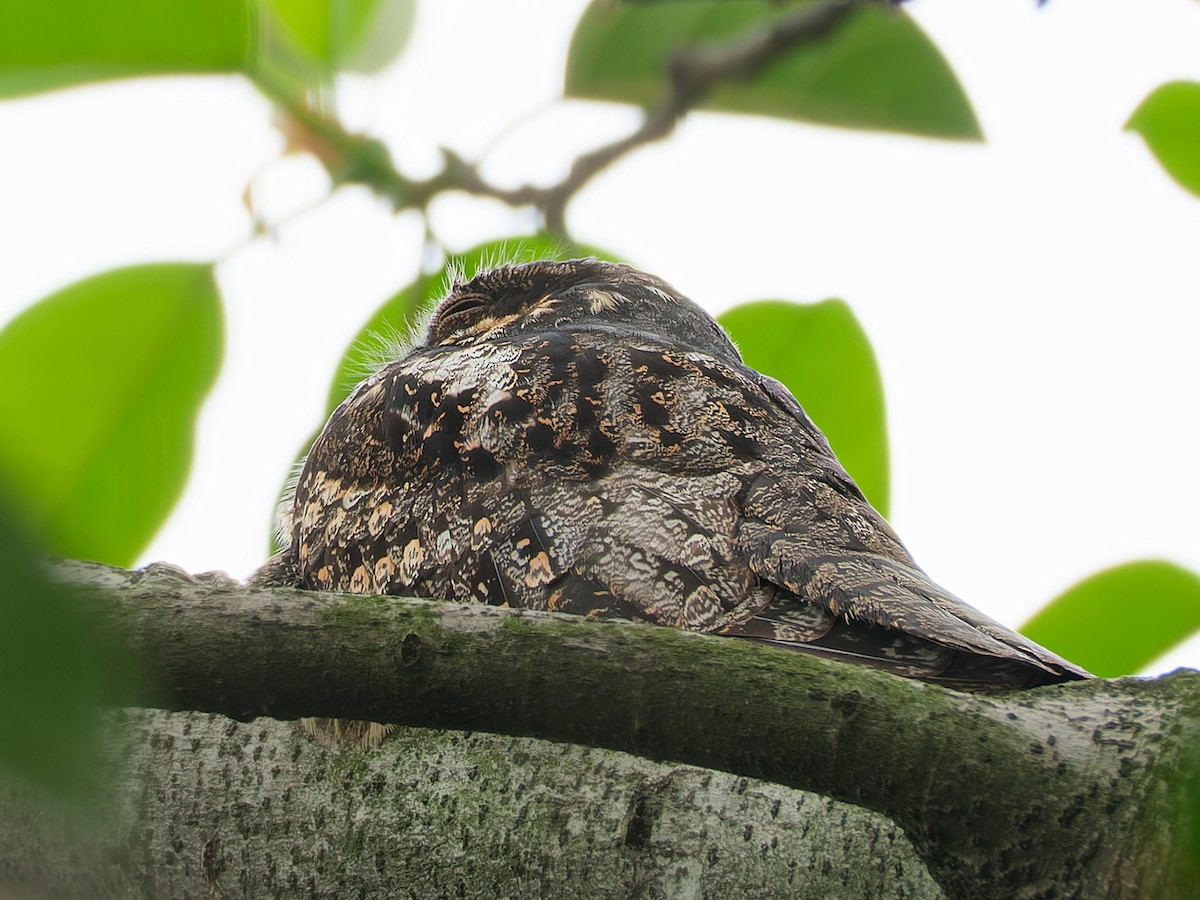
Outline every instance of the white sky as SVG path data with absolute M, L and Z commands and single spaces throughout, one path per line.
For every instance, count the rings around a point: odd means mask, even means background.
M 636 152 L 593 183 L 568 210 L 573 233 L 671 281 L 714 313 L 744 299 L 845 297 L 873 340 L 886 386 L 892 453 L 892 521 L 920 563 L 939 582 L 1014 627 L 1068 585 L 1104 567 L 1139 558 L 1165 558 L 1200 572 L 1200 470 L 1197 466 L 1200 293 L 1195 271 L 1200 201 L 1174 185 L 1123 123 L 1145 95 L 1167 79 L 1200 79 L 1200 4 L 1190 0 L 1055 0 L 1038 12 L 1031 0 L 917 0 L 908 8 L 943 49 L 974 103 L 989 141 L 970 146 L 703 114 L 689 119 L 671 141 Z M 219 258 L 227 321 L 226 363 L 200 422 L 195 467 L 183 501 L 143 558 L 246 575 L 264 559 L 268 526 L 279 485 L 300 446 L 320 422 L 329 379 L 344 347 L 377 305 L 418 271 L 423 230 L 413 214 L 395 217 L 364 191 L 351 189 L 278 230 L 275 241 L 254 240 L 239 196 L 252 178 L 259 207 L 273 220 L 319 199 L 327 185 L 316 163 L 299 157 L 281 161 L 266 102 L 238 78 L 127 81 L 0 104 L 0 322 L 56 288 L 100 270 L 146 261 Z M 556 103 L 567 40 L 584 0 L 425 1 L 409 53 L 382 77 L 340 83 L 339 102 L 347 120 L 389 140 L 401 169 L 417 177 L 431 173 L 441 144 L 474 159 L 486 153 L 486 175 L 503 184 L 555 181 L 575 155 L 631 129 L 636 115 L 621 106 Z M 530 216 L 456 195 L 436 203 L 432 226 L 453 250 L 534 227 Z M 1199 639 L 1154 666 L 1200 665 Z

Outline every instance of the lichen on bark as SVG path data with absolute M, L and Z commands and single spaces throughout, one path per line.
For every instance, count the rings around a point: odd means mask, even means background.
M 1018 692 L 971 696 L 875 671 L 745 642 L 627 623 L 424 601 L 247 588 L 222 577 L 193 578 L 170 567 L 131 572 L 74 562 L 62 570 L 102 629 L 117 636 L 149 678 L 114 703 L 226 714 L 240 721 L 322 716 L 372 720 L 410 726 L 392 748 L 414 748 L 441 731 L 414 732 L 411 727 L 492 732 L 496 754 L 473 764 L 485 774 L 536 737 L 548 747 L 587 746 L 584 757 L 544 756 L 543 773 L 565 774 L 578 792 L 607 770 L 590 755 L 605 750 L 635 754 L 649 767 L 642 789 L 621 796 L 620 847 L 650 846 L 670 819 L 651 785 L 682 764 L 773 783 L 771 790 L 799 789 L 878 814 L 882 826 L 894 821 L 941 890 L 950 896 L 1007 898 L 1012 896 L 1195 897 L 1196 794 L 1200 779 L 1200 672 L 1181 671 L 1162 678 L 1080 682 Z M 520 813 L 480 803 L 473 780 L 443 802 L 500 836 L 500 859 L 536 872 L 577 850 L 585 872 L 614 838 L 559 826 L 570 805 Z M 370 795 L 356 775 L 374 759 L 344 756 L 305 768 L 332 793 L 322 809 L 349 816 L 341 790 Z M 383 815 L 396 842 L 409 833 L 378 809 L 359 805 L 351 817 L 364 825 L 322 845 L 321 866 L 333 859 L 366 860 L 371 815 Z M 537 793 L 535 783 L 502 767 L 497 791 Z M 263 739 L 261 753 L 296 754 L 289 731 Z M 696 869 L 688 860 L 708 858 L 708 851 L 673 864 L 682 886 L 715 868 Z M 424 856 L 441 859 L 454 842 L 430 827 L 426 835 L 438 845 Z M 386 787 L 403 771 L 422 771 L 413 758 L 379 775 Z M 271 850 L 276 870 L 296 853 L 282 844 Z M 224 724 L 240 735 L 271 727 L 261 720 L 250 725 Z M 514 837 L 505 824 L 516 817 L 533 830 Z M 629 871 L 640 886 L 654 880 L 631 862 Z M 205 856 L 213 866 L 226 839 L 221 836 Z M 236 805 L 225 813 L 233 823 L 249 813 Z M 184 754 L 156 760 L 175 771 Z M 843 880 L 866 870 L 836 865 Z M 752 845 L 764 827 L 756 823 L 744 842 Z M 253 759 L 246 770 L 266 779 Z M 776 870 L 774 883 L 793 884 Z M 808 859 L 800 847 L 789 858 Z
M 567 896 L 634 898 L 725 896 L 826 898 L 939 897 L 943 895 L 895 823 L 854 806 L 764 782 L 687 766 L 655 763 L 619 752 L 479 733 L 403 728 L 378 748 L 331 747 L 314 740 L 294 724 L 264 718 L 243 724 L 212 714 L 128 710 L 116 717 L 104 764 L 110 774 L 121 777 L 95 805 L 106 810 L 101 823 L 79 810 L 49 814 L 29 789 L 0 791 L 0 884 L 32 895 L 101 897 L 412 896 L 496 897 Z

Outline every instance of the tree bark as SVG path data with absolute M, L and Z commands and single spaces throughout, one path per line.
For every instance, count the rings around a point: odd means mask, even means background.
M 490 864 L 510 867 L 498 894 L 556 884 L 553 860 L 567 857 L 595 895 L 620 868 L 632 877 L 621 896 L 688 895 L 688 885 L 721 894 L 710 879 L 732 871 L 749 894 L 878 896 L 878 848 L 895 843 L 893 897 L 938 895 L 886 820 L 898 824 L 929 873 L 948 896 L 1195 897 L 1190 855 L 1200 769 L 1200 672 L 1180 671 L 1164 678 L 1083 682 L 1015 693 L 971 696 L 857 667 L 745 642 L 628 623 L 391 598 L 244 588 L 221 576 L 192 577 L 164 565 L 134 572 L 72 562 L 65 570 L 104 629 L 128 646 L 147 675 L 140 689 L 116 703 L 217 713 L 239 720 L 330 716 L 539 738 L 519 741 L 408 730 L 361 757 L 321 750 L 280 724 L 141 715 L 133 746 L 171 746 L 171 753 L 144 752 L 134 767 L 150 785 L 200 779 L 167 806 L 179 807 L 174 824 L 154 826 L 181 836 L 176 854 L 199 853 L 200 871 L 229 896 L 318 891 L 320 876 L 352 860 L 362 878 L 398 855 L 471 883 L 471 873 L 453 869 L 479 838 L 461 823 L 478 822 L 496 841 Z M 218 830 L 222 820 L 234 829 L 311 828 L 315 807 L 346 817 L 342 831 L 316 833 L 326 854 L 318 866 L 287 842 L 270 844 L 270 882 L 215 877 L 240 839 Z M 416 813 L 404 813 L 400 799 L 428 792 L 442 759 L 476 774 L 451 781 L 460 844 Z M 867 881 L 808 889 L 800 878 L 819 843 L 837 841 L 838 830 L 772 814 L 775 804 L 790 814 L 824 806 L 845 825 L 841 857 L 822 857 L 842 879 L 865 872 Z M 762 866 L 750 872 L 724 844 L 739 816 L 710 800 L 741 785 L 757 800 L 743 844 L 766 840 Z M 692 837 L 640 864 L 630 861 L 673 821 Z M 744 776 L 740 779 L 548 744 L 546 740 L 607 749 Z M 329 799 L 278 815 L 300 783 L 316 786 Z M 710 806 L 720 824 L 696 839 L 705 817 L 677 818 Z M 615 804 L 593 814 L 589 792 L 607 787 Z M 203 779 L 221 769 L 213 760 L 239 760 L 228 781 Z M 533 831 L 505 830 L 509 814 L 538 825 Z M 248 781 L 277 788 L 245 800 Z M 842 803 L 822 802 L 775 785 L 810 791 Z M 484 784 L 510 788 L 504 806 Z M 456 892 L 445 879 L 433 893 Z M 425 852 L 413 833 L 431 837 Z
M 106 769 L 131 775 L 126 787 L 94 802 L 92 816 L 63 808 L 50 815 L 32 792 L 0 789 L 0 873 L 8 872 L 6 899 L 19 886 L 25 896 L 86 897 L 556 897 L 641 898 L 678 897 L 937 898 L 940 892 L 897 825 L 855 807 L 775 785 L 695 768 L 654 763 L 621 753 L 531 739 L 427 729 L 401 729 L 375 750 L 324 747 L 293 724 L 262 718 L 246 725 L 214 714 L 129 710 L 114 721 Z

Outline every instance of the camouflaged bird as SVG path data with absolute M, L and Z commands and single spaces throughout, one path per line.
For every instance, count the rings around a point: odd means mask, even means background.
M 627 266 L 588 259 L 501 266 L 452 285 L 418 343 L 363 382 L 333 414 L 308 455 L 294 492 L 289 546 L 268 565 L 264 579 L 316 589 L 426 597 L 629 619 L 748 639 L 878 667 L 900 675 L 967 690 L 1018 688 L 1088 677 L 1086 672 L 988 618 L 929 580 L 839 463 L 822 434 L 782 384 L 745 366 L 733 344 L 710 316 L 663 281 Z

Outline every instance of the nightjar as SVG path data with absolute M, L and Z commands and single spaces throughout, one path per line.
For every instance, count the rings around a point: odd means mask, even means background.
M 629 619 L 768 643 L 886 669 L 897 674 L 966 690 L 1018 688 L 1089 677 L 1085 671 L 1000 625 L 930 581 L 836 459 L 825 438 L 782 384 L 745 366 L 733 344 L 710 316 L 663 281 L 627 266 L 588 259 L 501 266 L 453 284 L 417 344 L 363 382 L 333 413 L 304 463 L 291 504 L 290 545 L 267 565 L 259 579 L 314 589 L 426 597 Z

